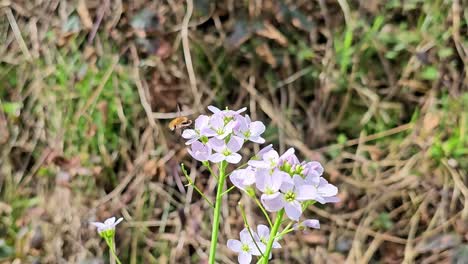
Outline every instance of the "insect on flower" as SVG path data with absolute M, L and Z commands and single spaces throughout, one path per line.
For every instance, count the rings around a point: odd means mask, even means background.
M 178 111 L 178 117 L 177 117 L 170 121 L 169 125 L 168 123 L 168 128 L 172 131 L 176 130 L 174 129 L 179 129 L 190 126 L 192 123 L 192 119 L 191 121 L 188 117 L 182 116 L 181 117 L 180 109 L 179 105 L 177 105 Z

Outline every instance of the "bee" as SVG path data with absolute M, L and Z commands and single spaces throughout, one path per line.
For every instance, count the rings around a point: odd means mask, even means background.
M 192 119 L 191 121 L 188 117 L 182 116 L 181 117 L 180 111 L 179 104 L 178 107 L 178 117 L 177 117 L 170 121 L 169 125 L 168 123 L 168 127 L 171 131 L 175 131 L 173 130 L 178 129 L 190 126 L 192 123 Z

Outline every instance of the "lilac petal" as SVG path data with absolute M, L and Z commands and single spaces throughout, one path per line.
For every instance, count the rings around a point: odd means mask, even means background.
M 111 218 L 106 219 L 104 223 L 104 224 L 108 226 L 114 224 L 116 219 L 115 217 L 111 217 Z
M 306 184 L 310 184 L 315 186 L 319 185 L 320 181 L 320 177 L 318 173 L 315 171 L 311 171 L 313 172 L 309 172 L 305 178 L 305 180 L 304 178 Z
M 189 145 L 190 145 L 198 140 L 198 137 L 195 137 L 189 140 L 184 144 Z
M 287 176 L 288 177 L 290 176 L 286 173 L 278 170 L 275 170 L 271 176 L 271 184 L 270 188 L 274 191 L 275 191 L 279 190 L 283 183 Z
M 307 168 L 309 171 L 313 171 L 316 172 L 320 177 L 323 174 L 324 170 L 324 169 L 320 163 L 316 161 L 312 161 L 307 163 Z
M 223 152 L 225 150 L 226 146 L 224 140 L 219 139 L 215 138 L 210 138 L 208 142 L 208 144 L 211 148 L 217 152 Z
M 313 200 L 317 199 L 318 195 L 317 194 L 317 190 L 314 186 L 310 185 L 302 185 L 297 188 L 296 195 L 296 200 L 300 201 Z
M 245 244 L 245 243 L 249 243 L 248 242 L 253 240 L 247 228 L 244 228 L 240 233 L 240 241 Z
M 262 144 L 265 142 L 265 139 L 259 136 L 252 136 L 248 139 L 251 141 L 255 143 Z
M 238 121 L 231 121 L 225 125 L 224 130 L 229 133 L 231 133 L 234 127 L 236 127 L 238 123 L 236 122 Z
M 243 157 L 239 154 L 237 153 L 233 153 L 225 157 L 225 159 L 228 163 L 235 164 L 239 163 L 242 158 Z
M 306 183 L 304 179 L 300 176 L 296 174 L 297 175 L 294 175 L 292 179 L 294 183 L 294 185 L 297 189 L 300 186 L 307 184 Z
M 197 132 L 193 129 L 185 129 L 182 134 L 182 137 L 186 139 L 190 139 L 196 137 L 197 137 Z
M 239 115 L 236 119 L 237 123 L 236 129 L 237 131 L 235 132 L 240 132 L 237 134 L 242 134 L 248 130 L 248 126 L 249 124 L 246 119 L 245 117 Z
M 99 222 L 90 222 L 90 224 L 91 224 L 98 228 L 98 231 L 103 229 L 107 226 L 103 223 Z
M 278 158 L 281 160 L 284 160 L 295 153 L 295 149 L 294 148 L 290 148 Z
M 252 259 L 252 255 L 246 252 L 241 252 L 240 254 L 239 252 L 238 260 L 239 264 L 250 264 Z
M 285 203 L 283 196 L 281 193 L 277 192 L 278 193 L 270 194 L 271 195 L 266 194 L 262 194 L 261 199 L 261 201 L 267 211 L 274 212 L 278 211 L 284 207 Z
M 212 128 L 208 127 L 204 127 L 201 131 L 200 134 L 205 136 L 208 137 L 212 137 L 217 135 L 216 130 L 215 132 Z
M 227 247 L 233 251 L 237 253 L 240 253 L 242 250 L 242 243 L 238 240 L 233 239 L 229 239 L 227 242 Z
M 228 143 L 227 144 L 227 148 L 232 152 L 236 152 L 240 150 L 243 144 L 244 140 L 241 138 L 236 136 L 232 136 Z
M 278 161 L 279 155 L 275 150 L 271 150 L 267 152 L 263 155 L 263 160 L 271 162 L 275 162 L 276 163 L 277 159 Z
M 250 123 L 249 127 L 252 135 L 257 136 L 261 135 L 265 130 L 265 126 L 262 122 L 258 121 L 257 121 Z
M 261 192 L 265 192 L 268 186 L 267 177 L 270 177 L 269 174 L 268 170 L 262 169 L 261 170 L 257 170 L 256 177 L 256 186 Z
M 195 121 L 195 128 L 199 130 L 207 126 L 208 126 L 210 119 L 208 116 L 204 115 L 200 115 Z
M 271 144 L 270 144 L 266 146 L 260 150 L 257 154 L 257 156 L 261 159 L 263 159 L 263 155 L 269 151 L 273 149 L 273 145 Z
M 210 155 L 208 159 L 212 162 L 214 163 L 218 163 L 226 159 L 226 156 L 222 155 L 224 154 L 218 153 L 213 153 L 215 154 Z
M 243 170 L 244 176 L 244 184 L 249 185 L 254 184 L 256 180 L 256 175 L 254 170 L 251 169 L 253 168 L 248 167 L 248 168 Z
M 260 238 L 267 238 L 267 240 L 270 234 L 270 231 L 268 227 L 265 225 L 261 224 L 257 226 L 257 234 L 258 234 Z
M 262 252 L 265 252 L 266 248 L 265 244 L 261 243 L 263 242 L 256 241 L 252 241 L 249 243 L 250 253 L 253 255 L 258 256 L 262 255 Z
M 215 114 L 219 112 L 220 112 L 222 111 L 218 108 L 214 106 L 211 105 L 207 107 L 211 112 Z
M 315 219 L 308 219 L 303 221 L 303 225 L 309 227 L 309 228 L 320 229 L 320 225 L 319 220 Z
M 236 111 L 234 112 L 238 114 L 239 114 L 247 110 L 247 107 L 244 107 L 240 109 Z
M 287 176 L 288 177 L 283 177 L 283 180 L 281 186 L 280 185 L 280 190 L 285 193 L 293 190 L 295 187 L 294 183 L 290 176 L 286 172 Z
M 123 218 L 119 218 L 114 224 L 114 226 L 118 225 L 122 220 L 123 222 Z
M 281 244 L 280 246 L 279 242 L 275 241 L 273 242 L 273 246 L 271 247 L 276 248 L 281 248 Z
M 248 165 L 249 165 L 256 168 L 262 168 L 266 169 L 269 168 L 269 164 L 267 162 L 258 160 L 250 160 L 248 161 Z
M 245 191 L 245 189 L 247 186 L 244 182 L 243 176 L 241 171 L 240 173 L 240 170 L 236 170 L 231 173 L 229 177 L 234 186 L 235 186 L 240 189 Z
M 224 127 L 224 122 L 223 118 L 220 114 L 216 114 L 211 117 L 210 124 L 214 129 L 215 130 L 220 129 Z
M 319 195 L 326 197 L 328 197 L 335 196 L 338 192 L 338 191 L 337 187 L 331 184 L 329 184 L 325 179 L 323 183 L 321 180 L 321 182 L 317 189 Z
M 291 220 L 298 221 L 302 213 L 302 209 L 301 204 L 297 201 L 293 201 L 285 204 L 284 208 L 287 215 Z
M 323 197 L 324 203 L 337 203 L 341 201 L 341 199 L 340 198 L 336 196 L 331 196 L 333 197 Z

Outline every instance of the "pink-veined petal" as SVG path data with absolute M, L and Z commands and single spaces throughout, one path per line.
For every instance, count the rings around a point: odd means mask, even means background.
M 291 202 L 287 202 L 284 207 L 287 215 L 291 220 L 298 221 L 302 213 L 302 209 L 301 204 L 297 201 L 293 201 Z
M 248 242 L 253 240 L 247 228 L 244 228 L 240 233 L 240 241 L 245 244 L 245 243 L 249 243 Z
M 261 201 L 267 211 L 273 212 L 277 212 L 278 211 L 284 207 L 285 203 L 283 196 L 281 193 L 277 192 L 278 193 L 270 194 L 263 194 L 261 197 Z
M 225 160 L 226 157 L 223 154 L 219 153 L 215 153 L 211 155 L 210 155 L 208 159 L 212 162 L 214 163 L 218 163 L 224 160 Z
M 106 219 L 104 223 L 106 226 L 109 226 L 115 223 L 116 218 L 115 217 L 111 217 L 111 218 Z
M 220 112 L 222 111 L 218 108 L 214 106 L 211 105 L 207 107 L 211 112 L 215 114 L 219 112 Z
M 298 187 L 297 186 L 296 196 L 296 200 L 301 201 L 311 200 L 315 200 L 317 197 L 317 190 L 314 186 L 310 185 L 303 185 Z
M 245 252 L 241 252 L 240 254 L 239 252 L 238 260 L 239 264 L 250 264 L 252 259 L 252 255 L 249 253 Z
M 244 142 L 245 141 L 241 138 L 236 136 L 232 136 L 228 143 L 227 144 L 227 148 L 232 152 L 237 152 L 241 149 Z
M 265 139 L 259 136 L 252 136 L 247 140 L 251 140 L 250 141 L 255 143 L 262 144 L 265 142 Z
M 303 221 L 303 225 L 307 227 L 316 229 L 320 229 L 320 225 L 319 220 L 315 219 L 308 219 Z
M 199 130 L 203 129 L 203 128 L 208 126 L 210 119 L 211 118 L 205 115 L 200 115 L 195 121 L 195 128 Z
M 239 163 L 242 158 L 243 157 L 239 154 L 237 153 L 233 153 L 225 157 L 225 159 L 228 163 L 235 164 Z
M 265 125 L 263 123 L 259 121 L 255 121 L 255 122 L 250 123 L 250 130 L 252 135 L 257 136 L 261 135 L 265 130 Z
M 270 230 L 269 229 L 266 225 L 261 224 L 257 226 L 257 234 L 258 234 L 260 238 L 268 238 L 270 234 Z
M 256 168 L 262 168 L 266 169 L 269 168 L 269 164 L 267 162 L 259 160 L 250 160 L 248 161 L 248 165 L 249 165 Z
M 238 240 L 233 239 L 229 239 L 227 242 L 227 247 L 233 251 L 237 253 L 240 253 L 242 250 L 242 243 Z
M 186 139 L 190 139 L 196 137 L 197 137 L 197 132 L 193 129 L 185 129 L 182 134 L 182 137 Z
M 208 142 L 208 144 L 214 151 L 219 152 L 223 152 L 225 150 L 226 146 L 224 140 L 219 139 L 215 138 L 210 138 Z

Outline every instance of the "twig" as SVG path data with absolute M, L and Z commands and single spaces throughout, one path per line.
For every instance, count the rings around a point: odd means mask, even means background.
M 20 48 L 22 52 L 26 57 L 27 62 L 32 60 L 31 54 L 30 54 L 27 46 L 23 38 L 22 37 L 20 30 L 17 24 L 13 14 L 10 8 L 8 8 L 10 7 L 6 8 L 6 14 L 12 30 L 16 40 L 17 40 Z
M 117 64 L 119 60 L 119 56 L 114 56 L 112 60 L 112 62 L 110 66 L 105 73 L 98 86 L 96 90 L 94 91 L 86 102 L 84 106 L 75 114 L 75 120 L 82 116 L 87 110 L 97 99 L 104 88 L 106 84 L 114 70 L 114 69 Z
M 197 110 L 200 106 L 200 96 L 198 92 L 197 83 L 195 73 L 193 67 L 190 51 L 188 36 L 188 26 L 193 10 L 193 0 L 187 0 L 187 11 L 185 16 L 183 20 L 181 34 L 184 57 L 186 64 L 193 96 L 195 101 L 194 100 Z

